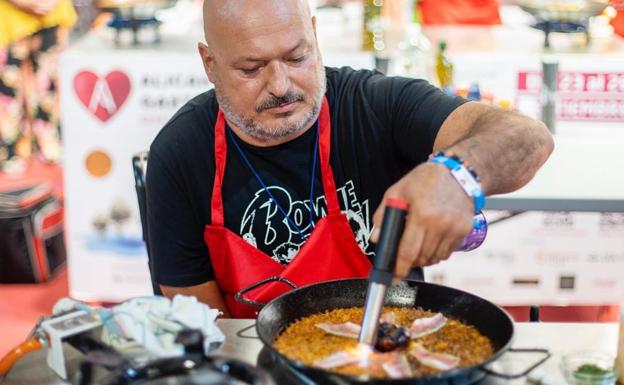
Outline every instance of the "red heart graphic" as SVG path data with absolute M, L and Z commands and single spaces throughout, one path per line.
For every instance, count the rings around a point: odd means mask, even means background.
M 74 88 L 77 95 L 84 106 L 97 118 L 101 121 L 105 122 L 118 112 L 126 100 L 129 94 L 131 86 L 129 77 L 123 72 L 117 70 L 109 72 L 103 79 L 92 71 L 85 70 L 78 73 L 74 79 Z

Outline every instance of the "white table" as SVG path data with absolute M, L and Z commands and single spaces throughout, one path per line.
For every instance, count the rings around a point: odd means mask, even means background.
M 553 356 L 542 366 L 530 373 L 529 380 L 535 383 L 544 383 L 544 385 L 565 385 L 564 380 L 558 367 L 563 353 L 587 349 L 598 350 L 615 355 L 618 335 L 618 324 L 546 323 L 516 323 L 513 347 L 520 348 L 548 348 Z M 253 320 L 218 320 L 219 325 L 226 336 L 226 342 L 216 353 L 225 356 L 240 359 L 254 365 L 262 346 L 261 340 L 246 338 L 241 338 L 236 334 L 241 330 L 253 324 Z M 66 385 L 46 366 L 43 352 L 38 352 L 28 356 L 16 364 L 2 385 Z M 535 360 L 535 356 L 527 357 L 516 357 L 509 354 L 500 359 L 509 356 L 515 370 Z M 505 385 L 525 384 L 527 379 L 521 379 L 512 381 L 504 381 Z M 75 369 L 80 357 L 73 353 L 71 367 Z M 247 331 L 244 335 L 256 335 L 253 329 Z
M 518 191 L 509 194 L 488 197 L 486 208 L 519 211 L 537 210 L 544 211 L 575 211 L 624 212 L 624 204 L 624 123 L 594 123 L 560 122 L 554 135 L 555 150 L 544 166 L 539 170 L 534 179 Z

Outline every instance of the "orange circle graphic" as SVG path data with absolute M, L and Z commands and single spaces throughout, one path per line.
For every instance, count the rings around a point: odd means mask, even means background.
M 93 151 L 86 157 L 85 164 L 87 170 L 92 176 L 97 177 L 104 177 L 111 171 L 112 161 L 109 155 L 105 152 L 98 150 Z

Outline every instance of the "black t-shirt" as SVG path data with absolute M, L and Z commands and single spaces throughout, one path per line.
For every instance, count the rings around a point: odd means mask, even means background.
M 331 117 L 331 152 L 330 159 L 342 211 L 347 215 L 359 245 L 367 255 L 372 256 L 374 251 L 368 240 L 372 225 L 372 217 L 386 190 L 412 168 L 427 159 L 439 129 L 447 116 L 466 100 L 448 96 L 423 80 L 387 76 L 367 70 L 356 71 L 347 67 L 339 69 L 327 68 L 327 94 Z M 159 133 L 150 148 L 147 182 L 148 235 L 155 279 L 160 284 L 177 287 L 197 285 L 214 279 L 208 250 L 203 239 L 205 225 L 211 223 L 211 200 L 215 170 L 214 131 L 218 106 L 212 89 L 196 97 L 183 106 Z M 316 135 L 316 125 L 293 141 L 272 147 L 257 147 L 243 142 L 227 128 L 227 159 L 223 187 L 225 226 L 280 263 L 287 264 L 310 233 L 310 199 L 311 175 Z M 327 208 L 317 158 L 312 205 L 312 215 L 314 222 L 326 214 Z M 238 143 L 242 151 L 290 220 L 286 218 L 246 164 L 232 140 Z

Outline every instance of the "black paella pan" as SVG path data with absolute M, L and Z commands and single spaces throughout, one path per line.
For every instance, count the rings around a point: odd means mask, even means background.
M 388 289 L 385 306 L 415 307 L 442 313 L 448 317 L 473 326 L 483 335 L 489 338 L 494 348 L 494 354 L 483 362 L 469 367 L 450 370 L 432 376 L 401 379 L 384 379 L 349 376 L 310 366 L 288 358 L 277 351 L 273 346 L 274 341 L 292 323 L 306 316 L 338 308 L 360 307 L 364 305 L 368 283 L 368 279 L 347 279 L 320 283 L 297 288 L 274 299 L 261 309 L 258 315 L 256 326 L 258 336 L 275 360 L 279 361 L 282 365 L 319 383 L 358 384 L 362 383 L 379 384 L 459 385 L 476 383 L 489 374 L 508 379 L 522 377 L 548 359 L 550 355 L 548 351 L 543 349 L 510 349 L 514 332 L 513 322 L 509 315 L 500 307 L 478 296 L 449 287 L 420 281 L 405 281 Z M 506 352 L 533 352 L 543 354 L 542 358 L 530 367 L 520 373 L 510 374 L 495 372 L 487 367 Z M 244 292 L 272 280 L 277 280 L 295 286 L 279 278 L 270 278 L 240 293 L 237 299 L 241 302 L 257 306 L 262 305 L 244 299 Z

